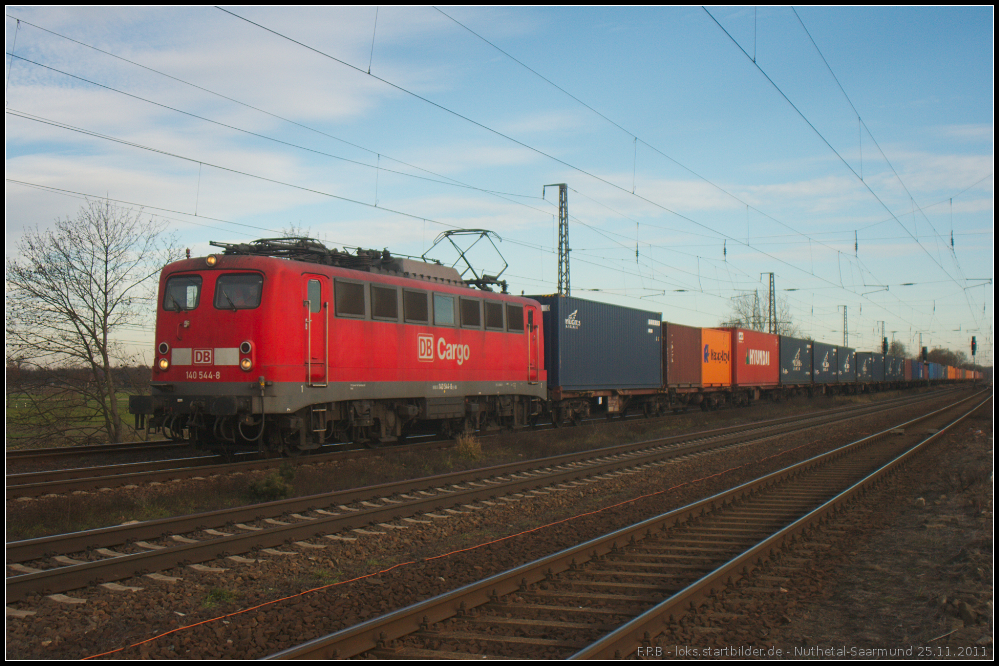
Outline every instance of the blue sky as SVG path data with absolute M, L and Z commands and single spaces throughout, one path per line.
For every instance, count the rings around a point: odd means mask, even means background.
M 666 320 L 698 326 L 715 326 L 731 313 L 731 297 L 765 288 L 769 271 L 803 333 L 831 343 L 843 341 L 843 305 L 848 309 L 849 344 L 863 351 L 879 348 L 881 328 L 913 349 L 919 343 L 967 351 L 971 334 L 979 340 L 979 362 L 992 365 L 994 198 L 993 8 L 893 8 L 676 8 L 472 8 L 384 7 L 376 8 L 227 8 L 242 19 L 215 8 L 6 8 L 6 238 L 9 255 L 24 229 L 75 215 L 80 198 L 20 183 L 127 201 L 166 221 L 195 255 L 209 253 L 208 240 L 238 242 L 299 228 L 329 242 L 420 255 L 448 228 L 487 228 L 499 234 L 511 292 L 553 293 L 557 285 L 557 192 L 544 184 L 569 184 L 572 295 L 660 312 Z M 149 324 L 127 332 L 127 339 L 153 346 Z M 137 144 L 128 146 L 36 120 L 60 123 Z M 499 260 L 482 252 L 476 267 L 495 272 Z

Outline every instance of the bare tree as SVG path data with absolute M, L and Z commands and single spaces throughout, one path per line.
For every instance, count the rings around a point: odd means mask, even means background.
M 6 261 L 5 351 L 7 366 L 20 368 L 19 378 L 33 377 L 31 384 L 21 383 L 15 414 L 8 411 L 8 428 L 18 419 L 28 440 L 41 440 L 61 435 L 76 441 L 121 441 L 125 431 L 118 401 L 123 366 L 135 361 L 118 338 L 123 328 L 150 320 L 158 270 L 176 252 L 163 234 L 165 224 L 101 199 L 82 206 L 75 219 L 56 220 L 52 230 L 27 232 L 18 244 L 15 258 Z
M 937 363 L 954 367 L 965 367 L 968 363 L 968 357 L 966 353 L 962 351 L 955 351 L 945 348 L 934 348 L 928 352 L 927 359 L 930 362 Z
M 767 331 L 767 303 L 760 300 L 758 293 L 744 293 L 731 298 L 731 316 L 719 324 L 724 327 L 736 327 L 760 331 Z M 777 317 L 777 333 L 791 337 L 800 337 L 800 328 L 793 320 L 790 306 L 786 298 L 778 296 L 776 300 Z
M 902 358 L 906 358 L 907 350 L 905 344 L 899 341 L 893 340 L 890 344 L 888 348 L 888 355 Z

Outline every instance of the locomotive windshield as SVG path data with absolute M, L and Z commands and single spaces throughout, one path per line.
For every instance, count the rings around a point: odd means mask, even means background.
M 225 310 L 252 309 L 260 306 L 263 277 L 258 274 L 231 274 L 219 276 L 216 282 L 214 302 L 215 308 Z
M 183 275 L 169 278 L 166 285 L 163 304 L 164 309 L 172 311 L 193 310 L 199 305 L 202 277 L 197 275 Z

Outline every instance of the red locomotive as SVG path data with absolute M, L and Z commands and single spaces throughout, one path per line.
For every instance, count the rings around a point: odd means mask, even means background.
M 429 430 L 451 434 L 485 427 L 525 425 L 542 413 L 546 383 L 540 307 L 535 300 L 468 288 L 455 269 L 373 251 L 341 252 L 304 238 L 264 239 L 247 244 L 217 244 L 224 253 L 167 264 L 160 276 L 154 368 L 150 396 L 131 396 L 130 407 L 138 422 L 178 439 L 185 428 L 194 443 L 214 450 L 255 445 L 262 450 L 291 452 L 311 449 L 332 441 L 394 441 L 411 432 Z

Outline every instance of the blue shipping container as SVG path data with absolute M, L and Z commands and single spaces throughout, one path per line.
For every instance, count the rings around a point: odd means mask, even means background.
M 857 382 L 856 352 L 853 348 L 839 347 L 837 355 L 839 371 L 837 381 L 843 383 L 853 383 Z
M 885 356 L 879 353 L 865 352 L 856 352 L 856 365 L 857 381 L 863 383 L 880 382 L 885 380 Z
M 813 361 L 813 345 L 811 341 L 784 336 L 780 336 L 780 370 L 779 380 L 782 385 L 793 385 L 808 384 L 812 383 Z
M 634 309 L 570 297 L 546 296 L 529 296 L 541 303 L 545 342 L 545 360 L 549 388 L 567 391 L 586 391 L 610 389 L 657 389 L 663 386 L 662 370 L 661 313 Z
M 813 344 L 813 379 L 814 383 L 836 383 L 838 374 L 837 346 L 815 341 Z

